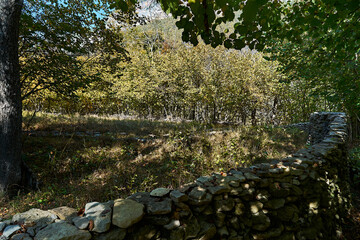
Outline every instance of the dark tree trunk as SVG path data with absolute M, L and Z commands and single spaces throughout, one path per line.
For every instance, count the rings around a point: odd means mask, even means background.
M 0 0 L 0 193 L 4 193 L 9 188 L 22 184 L 23 172 L 22 174 L 23 165 L 21 159 L 21 132 L 22 114 L 21 95 L 19 71 L 18 50 L 19 24 L 20 17 L 23 0 Z

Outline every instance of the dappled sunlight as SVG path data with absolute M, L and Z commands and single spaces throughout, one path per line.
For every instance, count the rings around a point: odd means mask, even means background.
M 92 122 L 87 131 L 100 131 L 100 129 L 118 129 L 110 134 L 98 136 L 29 136 L 25 138 L 24 159 L 31 167 L 41 182 L 41 192 L 32 192 L 26 195 L 20 194 L 5 204 L 8 214 L 34 207 L 47 208 L 65 205 L 81 209 L 85 203 L 93 201 L 105 202 L 109 199 L 123 198 L 135 192 L 148 191 L 157 187 L 175 188 L 185 183 L 192 181 L 197 177 L 241 166 L 247 166 L 259 161 L 269 161 L 273 158 L 281 158 L 303 147 L 306 141 L 306 135 L 302 131 L 262 126 L 252 127 L 211 126 L 207 129 L 205 125 L 190 123 L 179 123 L 139 120 L 116 120 L 91 117 L 68 118 L 63 116 L 54 116 L 55 120 L 47 119 L 50 115 L 46 114 L 39 120 L 34 122 L 31 127 L 35 128 L 41 122 L 43 130 L 52 129 L 57 123 L 60 129 L 72 130 L 68 126 L 78 129 Z M 154 136 L 134 135 L 136 133 L 144 134 L 146 132 L 158 133 Z M 118 134 L 125 130 L 125 126 L 129 131 L 125 134 Z

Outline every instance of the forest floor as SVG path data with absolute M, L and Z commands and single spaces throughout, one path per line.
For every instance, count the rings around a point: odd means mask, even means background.
M 23 158 L 33 171 L 40 182 L 40 190 L 26 193 L 19 192 L 17 196 L 11 199 L 0 199 L 0 217 L 5 219 L 18 212 L 22 212 L 32 208 L 47 209 L 65 205 L 79 209 L 89 202 L 95 201 L 104 202 L 112 199 L 123 198 L 138 191 L 148 191 L 158 187 L 174 188 L 194 180 L 200 176 L 209 175 L 213 172 L 219 172 L 240 166 L 248 166 L 257 162 L 267 161 L 284 157 L 305 146 L 307 135 L 298 129 L 285 129 L 278 127 L 260 126 L 254 127 L 202 124 L 191 122 L 152 121 L 148 120 L 122 119 L 107 117 L 85 116 L 76 115 L 72 116 L 38 113 L 29 124 L 30 115 L 24 115 Z
M 78 115 L 72 116 L 49 114 L 38 114 L 33 118 L 29 115 L 24 116 L 23 133 L 23 158 L 33 171 L 40 183 L 39 191 L 21 192 L 11 199 L 5 198 L 0 199 L 0 218 L 6 219 L 19 212 L 23 212 L 31 208 L 49 209 L 64 205 L 78 209 L 83 208 L 86 203 L 94 201 L 104 202 L 112 199 L 123 198 L 136 192 L 152 190 L 157 187 L 175 188 L 185 183 L 190 182 L 201 176 L 223 171 L 240 166 L 249 166 L 255 163 L 282 158 L 306 146 L 307 134 L 297 129 L 266 126 L 236 126 L 164 121 L 125 119 L 113 117 L 82 116 Z M 353 208 L 343 227 L 345 239 L 360 239 L 360 189 L 355 186 L 352 190 Z

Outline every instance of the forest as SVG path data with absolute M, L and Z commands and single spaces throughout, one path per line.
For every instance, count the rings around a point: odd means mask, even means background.
M 360 235 L 360 65 L 360 4 L 357 0 L 341 1 L 241 1 L 195 0 L 183 1 L 167 0 L 117 1 L 36 0 L 10 1 L 22 5 L 17 36 L 18 75 L 14 74 L 20 93 L 7 94 L 6 59 L 0 63 L 0 122 L 0 167 L 10 161 L 18 164 L 16 172 L 31 173 L 31 184 L 0 177 L 0 222 L 19 212 L 34 208 L 48 209 L 65 205 L 81 210 L 86 202 L 105 201 L 158 187 L 175 188 L 216 171 L 222 174 L 232 168 L 245 167 L 285 157 L 299 149 L 309 147 L 306 131 L 291 126 L 308 121 L 312 112 L 346 112 L 349 126 L 349 154 L 353 207 L 344 226 L 345 239 L 357 239 Z M 7 100 L 18 94 L 16 108 L 18 114 L 7 116 Z M 0 29 L 6 31 L 6 3 L 0 2 Z M 5 37 L 0 36 L 1 56 L 7 56 L 7 49 Z M 8 128 L 17 129 L 16 137 L 8 140 Z M 17 125 L 7 125 L 13 115 Z M 2 167 L 0 175 L 9 176 Z M 14 148 L 11 158 L 8 150 Z

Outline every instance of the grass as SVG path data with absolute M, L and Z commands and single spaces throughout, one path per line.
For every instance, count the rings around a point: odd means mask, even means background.
M 24 136 L 23 157 L 41 182 L 40 190 L 27 193 L 20 192 L 17 196 L 11 199 L 4 198 L 0 199 L 0 218 L 7 218 L 16 213 L 33 208 L 47 209 L 65 205 L 79 209 L 83 207 L 87 202 L 96 201 L 102 202 L 127 196 L 138 191 L 149 191 L 157 187 L 164 187 L 175 188 L 182 184 L 192 181 L 200 176 L 227 170 L 239 166 L 248 166 L 254 163 L 267 161 L 274 158 L 282 158 L 305 146 L 306 134 L 297 130 L 262 126 L 252 127 L 239 126 L 235 127 L 216 125 L 203 125 L 198 123 L 137 120 L 90 116 L 62 116 L 50 114 L 38 114 L 29 125 L 23 125 L 24 130 L 50 131 L 55 130 L 64 132 L 85 131 L 94 131 L 103 133 L 100 137 L 78 136 L 74 134 L 57 136 Z M 30 115 L 24 115 L 25 123 Z

